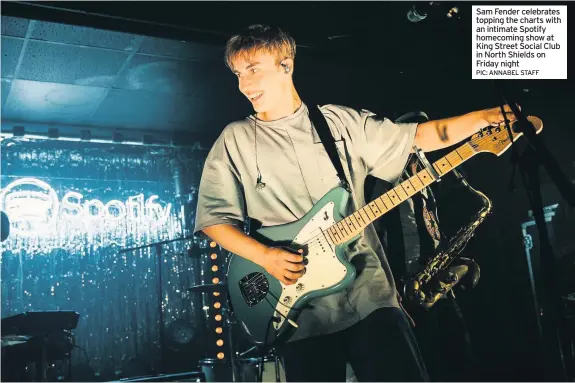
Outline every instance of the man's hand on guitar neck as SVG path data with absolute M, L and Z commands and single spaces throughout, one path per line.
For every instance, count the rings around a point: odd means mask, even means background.
M 509 106 L 505 104 L 504 108 L 505 116 L 502 112 L 501 107 L 495 107 L 472 112 L 459 116 L 424 122 L 418 125 L 414 143 L 419 148 L 425 152 L 429 152 L 442 149 L 456 144 L 476 133 L 489 125 L 494 126 L 501 124 L 507 119 L 510 123 L 515 121 L 516 119 Z
M 497 107 L 486 109 L 479 111 L 481 117 L 480 117 L 483 122 L 484 127 L 491 125 L 492 126 L 497 126 L 505 123 L 505 118 L 511 123 L 516 121 L 516 117 L 509 106 L 510 105 L 504 105 L 505 117 L 502 112 L 501 107 Z M 520 105 L 517 109 L 521 110 Z
M 264 268 L 267 272 L 285 284 L 290 285 L 296 283 L 299 278 L 304 275 L 305 271 L 304 257 L 299 254 L 303 254 L 303 249 L 295 253 L 279 247 L 268 247 L 249 236 L 231 224 L 220 224 L 207 227 L 202 231 L 209 237 L 225 249 L 253 262 Z

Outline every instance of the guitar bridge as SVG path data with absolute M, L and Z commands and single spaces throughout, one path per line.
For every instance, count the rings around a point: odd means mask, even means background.
M 260 272 L 255 272 L 247 275 L 239 281 L 239 287 L 243 297 L 248 306 L 251 307 L 257 304 L 263 300 L 267 294 L 269 290 L 269 282 L 264 274 Z

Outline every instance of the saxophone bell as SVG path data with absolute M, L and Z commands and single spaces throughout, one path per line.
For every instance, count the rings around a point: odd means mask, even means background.
M 464 290 L 470 290 L 474 288 L 479 282 L 480 276 L 480 269 L 479 264 L 472 259 L 464 257 L 460 257 L 460 261 L 465 262 L 468 268 L 468 272 L 467 273 L 460 283 L 460 288 Z

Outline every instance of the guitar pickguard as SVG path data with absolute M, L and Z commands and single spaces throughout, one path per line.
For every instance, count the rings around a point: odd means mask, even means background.
M 347 271 L 345 265 L 336 256 L 335 248 L 328 241 L 323 231 L 335 223 L 334 214 L 335 202 L 329 202 L 310 219 L 297 235 L 293 242 L 300 245 L 307 244 L 308 252 L 307 259 L 306 272 L 294 285 L 286 285 L 282 283 L 282 292 L 275 309 L 284 315 L 275 312 L 276 321 L 273 328 L 278 329 L 285 323 L 284 316 L 288 316 L 289 312 L 305 294 L 315 291 L 329 288 L 339 283 L 345 278 Z

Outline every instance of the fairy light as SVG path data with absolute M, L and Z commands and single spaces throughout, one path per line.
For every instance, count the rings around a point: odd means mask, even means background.
M 206 259 L 209 254 L 210 262 L 208 266 L 211 272 L 210 276 L 212 284 L 219 284 L 222 277 L 220 274 L 222 272 L 218 263 L 222 258 L 222 250 L 221 246 L 218 246 L 216 242 L 210 240 L 209 247 L 209 252 L 205 253 Z M 217 298 L 212 301 L 211 305 L 213 312 L 212 314 L 214 319 L 214 330 L 217 335 L 213 340 L 218 347 L 221 347 L 225 344 L 222 338 L 224 331 L 222 323 L 223 319 L 224 321 L 222 309 L 223 309 L 222 301 Z M 217 352 L 216 356 L 219 360 L 224 358 L 224 353 L 218 351 L 221 349 L 217 348 L 212 352 Z M 220 291 L 213 291 L 213 297 L 219 297 L 221 293 Z

